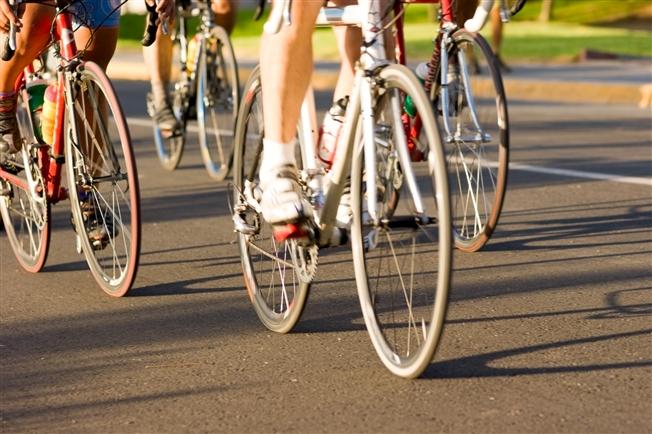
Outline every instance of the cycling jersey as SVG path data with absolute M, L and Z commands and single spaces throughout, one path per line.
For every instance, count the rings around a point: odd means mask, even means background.
M 88 27 L 92 29 L 103 27 L 118 27 L 120 18 L 120 9 L 114 10 L 123 2 L 120 0 L 76 0 L 70 7 L 75 17 L 73 23 L 75 27 L 80 26 Z

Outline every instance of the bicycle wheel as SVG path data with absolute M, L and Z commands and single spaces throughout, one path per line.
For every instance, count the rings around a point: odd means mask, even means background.
M 95 63 L 87 62 L 79 70 L 79 78 L 71 84 L 73 107 L 68 107 L 65 134 L 65 149 L 73 222 L 86 259 L 93 275 L 104 291 L 113 296 L 123 296 L 130 288 L 135 278 L 139 260 L 140 244 L 140 218 L 138 177 L 129 134 L 123 113 L 112 86 L 105 74 Z
M 185 49 L 186 42 L 181 41 L 181 37 L 178 33 L 172 42 L 172 53 L 171 64 L 174 69 L 170 73 L 173 83 L 169 90 L 173 111 L 179 123 L 179 130 L 174 132 L 164 131 L 157 125 L 155 118 L 156 111 L 152 99 L 152 94 L 148 95 L 147 105 L 149 114 L 153 120 L 153 124 L 155 144 L 160 163 L 165 170 L 174 171 L 180 163 L 185 145 L 186 137 L 186 126 L 189 115 L 192 82 L 188 71 L 181 61 L 181 51 Z
M 16 164 L 18 171 L 15 178 L 15 182 L 0 181 L 0 212 L 10 244 L 19 263 L 26 271 L 34 273 L 38 272 L 43 268 L 48 255 L 50 236 L 50 210 L 51 206 L 46 197 L 46 185 L 41 169 L 41 164 L 47 157 L 47 149 L 41 147 L 34 137 L 30 112 L 23 104 L 22 92 L 19 99 L 17 114 L 19 128 L 23 141 L 23 148 Z
M 378 82 L 380 86 L 376 99 L 376 171 L 376 192 L 367 191 L 367 179 L 372 175 L 365 170 L 364 154 L 354 157 L 351 178 L 353 219 L 351 233 L 354 263 L 359 297 L 365 322 L 375 349 L 385 366 L 396 375 L 409 378 L 417 377 L 431 362 L 442 332 L 446 311 L 452 259 L 452 242 L 449 201 L 445 161 L 431 107 L 423 90 L 416 78 L 404 66 L 392 65 L 380 70 Z M 399 161 L 399 135 L 405 135 L 405 125 L 399 116 L 406 96 L 411 98 L 417 113 L 424 121 L 419 146 L 429 151 L 426 161 L 412 163 L 419 194 L 409 188 L 408 170 Z M 369 215 L 367 201 L 369 194 L 375 194 L 378 199 L 376 224 Z M 423 214 L 417 211 L 418 202 L 423 202 Z
M 489 240 L 498 222 L 504 199 L 507 181 L 509 153 L 509 125 L 506 99 L 499 67 L 496 58 L 484 38 L 478 34 L 473 34 L 461 29 L 454 34 L 449 53 L 449 66 L 447 74 L 449 80 L 448 115 L 449 132 L 445 131 L 445 123 L 440 76 L 441 72 L 437 73 L 437 81 L 431 92 L 431 98 L 434 102 L 445 145 L 451 195 L 452 213 L 456 248 L 470 253 L 481 249 Z M 473 104 L 468 100 L 471 95 Z
M 163 131 L 153 118 L 153 127 L 155 144 L 160 163 L 165 170 L 174 171 L 180 163 L 185 145 L 186 136 L 187 104 L 188 101 L 187 96 L 182 93 L 183 83 L 177 83 L 172 93 L 173 110 L 180 125 L 179 131 L 173 132 Z M 151 117 L 154 118 L 154 111 L 153 102 L 148 94 L 148 110 Z
M 272 235 L 271 226 L 263 221 L 258 202 L 260 195 L 258 172 L 263 150 L 263 118 L 259 68 L 257 66 L 247 82 L 235 133 L 233 210 L 245 283 L 249 297 L 258 316 L 263 324 L 272 331 L 283 333 L 289 332 L 300 318 L 308 296 L 311 278 L 316 266 L 317 256 L 316 248 L 308 249 L 298 246 L 295 241 L 276 242 Z M 295 266 L 294 258 L 305 261 L 305 267 L 301 269 Z M 246 224 L 247 230 L 241 229 Z
M 199 129 L 199 141 L 205 166 L 211 177 L 218 180 L 224 180 L 229 173 L 233 158 L 233 132 L 238 111 L 239 93 L 239 86 L 237 66 L 233 49 L 228 35 L 222 27 L 213 27 L 211 31 L 209 37 L 202 39 L 197 81 L 197 117 Z

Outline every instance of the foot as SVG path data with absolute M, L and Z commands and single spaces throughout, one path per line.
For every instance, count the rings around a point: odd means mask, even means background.
M 289 238 L 296 238 L 305 236 L 303 225 L 312 215 L 312 209 L 309 203 L 304 199 L 298 179 L 298 173 L 295 166 L 286 165 L 275 169 L 265 175 L 265 180 L 261 186 L 263 190 L 261 205 L 264 220 L 273 226 L 275 238 L 279 241 Z
M 179 129 L 179 123 L 175 115 L 169 102 L 168 101 L 164 101 L 159 103 L 154 103 L 154 113 L 153 117 L 159 129 L 166 131 L 173 132 Z
M 14 154 L 21 150 L 22 144 L 16 117 L 15 105 L 13 110 L 4 111 L 0 111 L 0 164 L 5 165 L 5 163 L 9 164 L 13 158 L 13 154 Z

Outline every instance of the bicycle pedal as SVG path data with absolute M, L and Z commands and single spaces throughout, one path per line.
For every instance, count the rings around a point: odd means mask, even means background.
M 5 160 L 4 162 L 0 163 L 0 168 L 4 171 L 12 175 L 17 175 L 22 171 L 22 167 L 17 166 L 12 160 Z
M 179 128 L 174 128 L 176 129 L 160 129 L 161 135 L 165 140 L 173 139 L 184 136 L 183 135 L 183 129 Z
M 278 242 L 283 242 L 289 240 L 295 240 L 299 245 L 308 244 L 314 237 L 314 232 L 308 225 L 292 223 L 281 225 L 273 225 L 273 233 L 274 239 Z

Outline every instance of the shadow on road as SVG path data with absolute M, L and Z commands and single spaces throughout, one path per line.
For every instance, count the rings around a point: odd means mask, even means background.
M 591 363 L 585 364 L 574 362 L 568 365 L 556 366 L 539 366 L 522 368 L 494 367 L 489 365 L 505 358 L 554 349 L 559 349 L 576 345 L 585 345 L 602 342 L 648 335 L 652 333 L 652 329 L 644 329 L 636 331 L 595 336 L 558 342 L 554 342 L 481 354 L 434 363 L 424 373 L 423 378 L 429 379 L 454 378 L 474 378 L 503 376 L 508 377 L 560 373 L 583 372 L 644 367 L 652 366 L 652 360 L 632 360 L 624 362 L 610 363 Z

